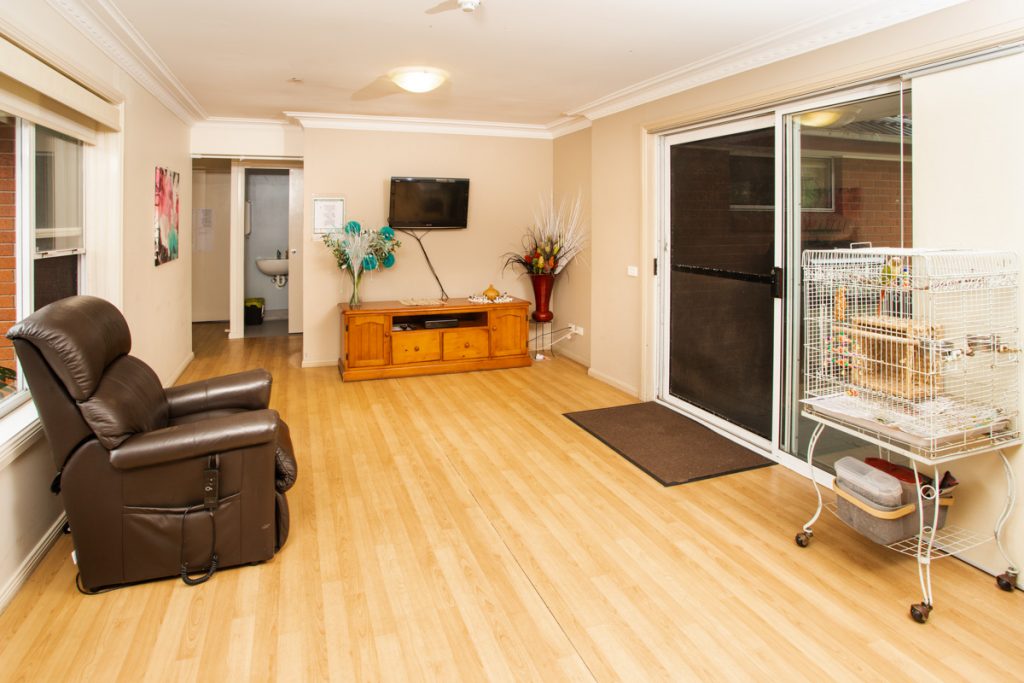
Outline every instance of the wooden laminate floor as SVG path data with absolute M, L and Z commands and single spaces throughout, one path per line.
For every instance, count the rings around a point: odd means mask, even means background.
M 910 620 L 906 609 L 920 598 L 914 561 L 867 543 L 826 514 L 809 549 L 800 549 L 791 540 L 814 503 L 807 481 L 779 466 L 668 488 L 662 487 L 563 417 L 561 413 L 626 403 L 630 397 L 588 377 L 583 367 L 561 359 L 520 369 L 342 384 L 335 368 L 300 369 L 301 336 L 223 341 L 223 325 L 196 326 L 196 356 L 182 382 L 263 365 L 276 377 L 272 402 L 290 424 L 301 471 L 291 493 L 292 534 L 282 553 L 264 565 L 223 571 L 199 588 L 168 580 L 87 597 L 75 592 L 69 538 L 61 539 L 0 618 L 0 680 L 170 681 L 179 680 L 391 681 L 906 680 L 1012 680 L 1024 672 L 1024 606 L 1021 595 L 999 592 L 991 578 L 953 559 L 935 565 L 936 611 L 924 627 Z

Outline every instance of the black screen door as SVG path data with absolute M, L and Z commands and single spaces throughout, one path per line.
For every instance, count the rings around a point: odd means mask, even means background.
M 771 439 L 772 425 L 775 271 L 775 127 L 770 127 L 674 144 L 669 140 L 669 257 L 667 317 L 668 331 L 665 387 L 671 397 L 715 415 L 757 436 Z

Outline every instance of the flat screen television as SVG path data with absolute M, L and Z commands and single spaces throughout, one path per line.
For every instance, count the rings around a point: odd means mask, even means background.
M 454 229 L 467 228 L 469 185 L 469 179 L 449 178 L 391 177 L 390 192 L 389 225 L 394 228 Z

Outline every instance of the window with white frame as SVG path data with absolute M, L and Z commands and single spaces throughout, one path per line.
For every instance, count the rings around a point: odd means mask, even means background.
M 85 146 L 82 141 L 0 111 L 0 331 L 5 333 L 13 323 L 46 304 L 79 293 L 84 247 L 84 164 Z M 0 413 L 20 402 L 15 398 L 24 395 L 25 386 L 19 375 L 13 347 L 6 338 L 0 338 Z

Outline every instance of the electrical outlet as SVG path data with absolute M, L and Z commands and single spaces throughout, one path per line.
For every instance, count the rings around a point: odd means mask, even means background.
M 584 329 L 583 327 L 578 325 L 574 325 L 574 333 L 581 336 L 584 336 Z

